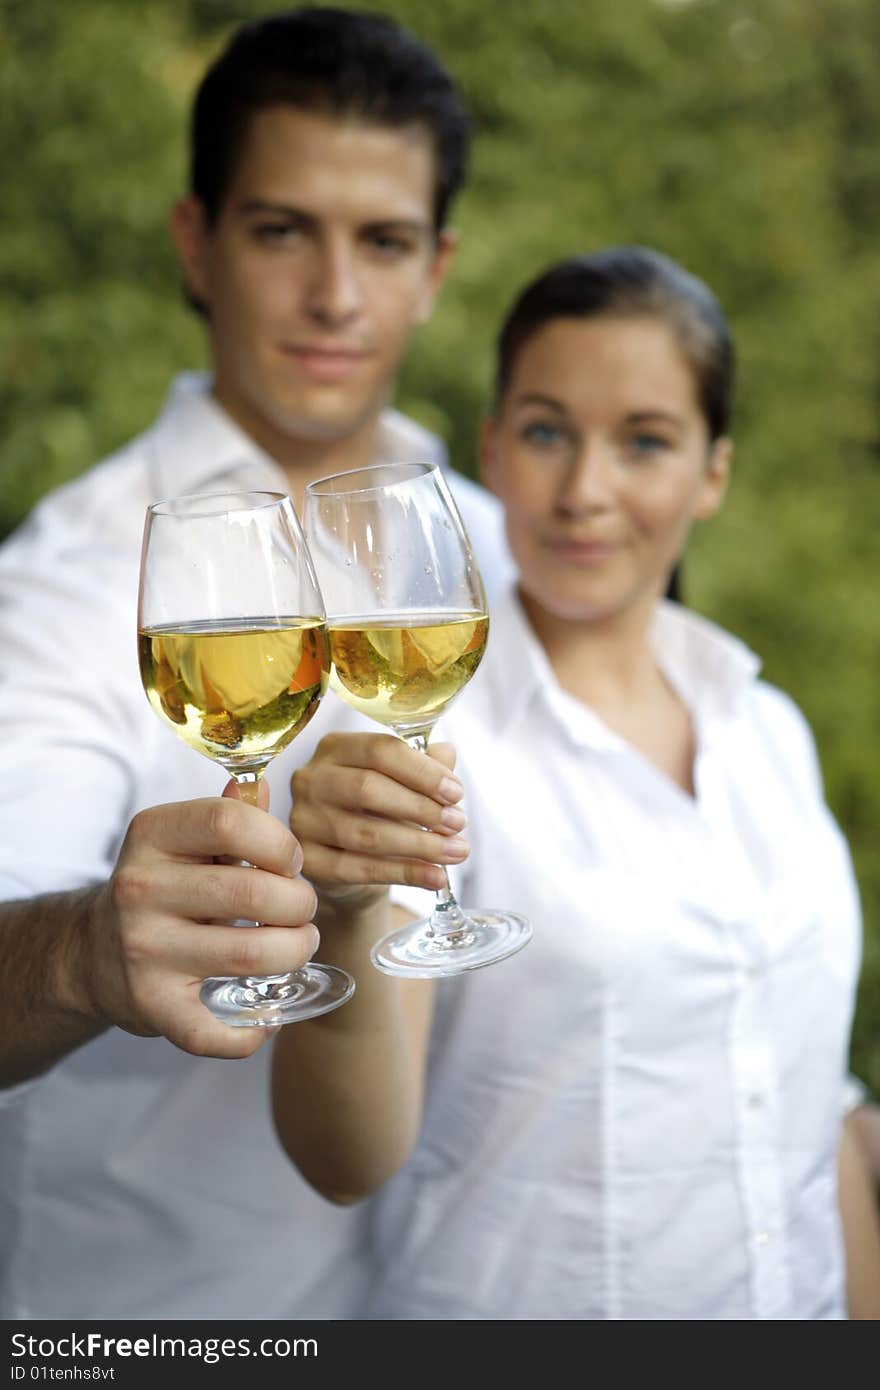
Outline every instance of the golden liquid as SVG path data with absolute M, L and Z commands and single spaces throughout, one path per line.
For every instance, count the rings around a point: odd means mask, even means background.
M 230 769 L 259 771 L 303 729 L 313 715 L 326 688 L 329 672 L 329 649 L 326 628 L 321 620 L 296 618 L 211 621 L 143 629 L 137 634 L 141 678 L 150 703 L 165 723 L 196 750 Z
M 332 664 L 330 681 L 335 692 L 368 717 L 401 733 L 427 731 L 476 671 L 485 650 L 488 634 L 488 617 L 480 612 L 439 614 L 435 612 L 390 614 L 383 617 L 351 618 L 328 626 Z

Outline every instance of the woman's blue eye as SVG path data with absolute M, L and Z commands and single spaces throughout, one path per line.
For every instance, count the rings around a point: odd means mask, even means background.
M 648 455 L 669 447 L 669 442 L 663 437 L 647 433 L 641 433 L 631 437 L 629 442 L 632 450 L 637 454 Z
M 565 436 L 560 427 L 549 423 L 536 421 L 528 424 L 522 429 L 522 437 L 527 442 L 538 447 L 549 447 L 563 441 Z

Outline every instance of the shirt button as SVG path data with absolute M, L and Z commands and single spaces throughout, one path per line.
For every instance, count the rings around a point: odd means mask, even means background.
M 754 1238 L 754 1244 L 759 1247 L 767 1245 L 771 1238 L 770 1233 L 765 1230 L 757 1233 Z

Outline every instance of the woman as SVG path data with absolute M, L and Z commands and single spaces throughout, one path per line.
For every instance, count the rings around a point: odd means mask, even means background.
M 384 1184 L 373 1211 L 378 1268 L 367 1316 L 381 1318 L 838 1318 L 847 1315 L 835 1165 L 852 1161 L 841 1132 L 842 1095 L 860 946 L 859 908 L 847 849 L 824 803 L 811 734 L 789 698 L 757 679 L 759 661 L 736 639 L 663 597 L 692 526 L 719 510 L 729 478 L 733 347 L 719 306 L 703 283 L 655 252 L 624 247 L 558 264 L 521 293 L 500 334 L 496 402 L 481 439 L 483 477 L 503 503 L 519 587 L 495 607 L 485 666 L 445 721 L 466 780 L 472 846 L 459 900 L 512 905 L 534 922 L 533 943 L 507 963 L 435 985 L 382 978 L 367 965 L 369 944 L 390 925 L 384 882 L 436 886 L 434 863 L 460 864 L 467 855 L 448 749 L 428 760 L 383 734 L 331 738 L 294 782 L 293 826 L 322 899 L 320 922 L 328 957 L 359 976 L 356 1001 L 322 1021 L 285 1030 L 277 1045 L 274 1098 L 277 1132 L 304 1174 L 330 1198 L 352 1201 Z M 854 1219 L 865 1231 L 872 1212 L 857 1172 Z M 876 1254 L 866 1241 L 860 1264 L 869 1271 Z

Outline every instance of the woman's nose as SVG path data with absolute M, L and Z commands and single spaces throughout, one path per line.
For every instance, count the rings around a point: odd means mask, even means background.
M 572 458 L 558 494 L 557 504 L 561 510 L 571 514 L 601 510 L 609 505 L 613 496 L 613 459 L 610 450 L 599 441 L 591 440 L 581 444 Z

